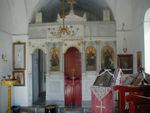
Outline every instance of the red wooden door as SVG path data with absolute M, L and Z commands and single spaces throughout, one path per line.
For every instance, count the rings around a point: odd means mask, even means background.
M 81 53 L 78 51 L 79 50 L 73 47 L 72 47 L 70 48 L 69 48 L 65 54 L 65 105 L 69 106 L 72 102 L 72 105 L 76 106 L 80 106 L 81 104 L 82 97 L 81 90 Z

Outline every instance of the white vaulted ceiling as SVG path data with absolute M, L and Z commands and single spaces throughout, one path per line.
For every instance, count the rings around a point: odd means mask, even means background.
M 60 13 L 61 15 L 62 4 L 61 0 L 0 0 L 0 30 L 3 31 L 3 30 L 11 34 L 28 34 L 28 24 L 30 23 L 34 23 L 35 18 L 35 14 L 39 11 L 42 11 L 43 15 L 43 22 L 54 22 L 56 19 L 58 13 Z M 106 1 L 109 1 L 107 0 L 77 0 L 76 4 L 74 4 L 74 13 L 82 17 L 85 12 L 87 15 L 87 20 L 89 21 L 93 21 L 102 20 L 102 12 L 104 8 L 110 9 Z M 67 3 L 65 3 L 65 9 L 66 7 L 65 14 L 65 15 L 68 14 L 68 13 L 70 9 L 70 5 Z M 114 17 L 111 10 L 111 20 L 114 20 Z
M 84 13 L 88 14 L 87 15 L 87 20 L 89 21 L 93 21 L 102 20 L 102 13 L 103 9 L 110 9 L 107 3 L 106 4 L 106 0 L 77 0 L 75 4 L 74 5 L 74 11 L 76 15 L 83 16 Z M 61 0 L 42 0 L 42 1 L 40 0 L 36 7 L 34 12 L 41 11 L 43 14 L 43 21 L 46 22 L 50 22 L 55 21 L 58 13 L 61 14 L 62 4 Z M 68 13 L 70 9 L 70 4 L 66 3 L 65 4 L 65 14 L 69 14 Z M 111 13 L 111 20 L 115 20 L 114 19 L 112 12 Z M 33 23 L 34 21 L 34 16 L 33 14 L 32 21 Z

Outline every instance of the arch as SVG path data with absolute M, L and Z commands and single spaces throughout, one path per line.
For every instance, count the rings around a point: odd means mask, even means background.
M 36 49 L 32 55 L 32 100 L 33 104 L 38 104 L 37 101 L 41 99 L 42 100 L 41 102 L 42 104 L 42 101 L 45 102 L 46 86 L 46 82 L 45 80 L 46 74 L 46 54 L 44 54 L 44 52 L 42 50 L 38 49 Z
M 150 73 L 150 67 L 149 69 L 150 65 L 150 57 L 149 59 L 150 53 L 149 49 L 150 41 L 150 8 L 148 9 L 147 10 L 145 14 L 144 21 L 144 45 L 145 45 L 144 49 L 145 47 L 144 51 L 145 55 L 144 53 L 145 59 L 144 57 L 145 61 L 145 71 L 146 73 Z
M 36 47 L 38 48 L 34 48 L 31 52 L 31 56 L 36 50 L 41 50 L 46 56 L 47 52 L 44 48 L 42 48 Z
M 148 9 L 147 9 L 145 13 L 144 22 L 149 21 L 150 21 L 150 8 Z
M 66 49 L 64 52 L 65 55 L 67 51 L 71 48 L 75 48 L 81 53 L 82 53 L 80 49 L 81 48 L 79 48 L 75 46 L 70 46 L 67 48 Z
M 73 47 L 69 48 L 65 54 L 64 61 L 65 82 L 65 105 L 70 106 L 70 105 L 79 106 L 81 105 L 82 97 L 82 88 L 81 81 L 82 83 L 81 67 L 81 54 L 77 48 Z

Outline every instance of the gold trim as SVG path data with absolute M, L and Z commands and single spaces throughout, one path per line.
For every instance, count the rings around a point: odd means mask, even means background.
M 13 85 L 17 84 L 18 81 L 17 80 L 7 79 L 6 80 L 2 80 L 1 83 L 3 85 Z
M 79 38 L 78 39 L 74 38 L 76 39 L 72 38 L 71 39 L 69 38 L 67 39 L 62 39 L 62 41 L 83 41 L 85 39 Z
M 22 42 L 18 41 L 20 42 L 14 42 L 13 45 L 13 69 L 18 70 L 25 70 L 26 68 L 26 42 Z M 24 49 L 23 47 L 24 51 L 24 55 L 23 53 L 24 57 L 24 58 L 23 61 L 24 59 L 24 64 L 23 68 L 16 68 L 15 65 L 15 61 L 16 63 L 15 59 L 16 55 L 15 57 L 15 46 L 18 45 L 23 45 Z
M 86 41 L 81 41 L 82 45 L 85 45 L 86 43 Z
M 67 43 L 64 43 L 64 46 L 67 46 Z
M 99 45 L 101 41 L 95 41 L 96 44 Z
M 59 45 L 62 46 L 63 46 L 63 42 L 59 42 Z
M 18 81 L 17 80 L 7 79 L 6 80 L 2 80 L 1 83 L 3 85 L 7 85 L 8 87 L 8 112 L 6 113 L 11 113 L 11 85 L 13 85 L 17 84 Z
M 47 46 L 50 46 L 50 42 L 45 42 L 46 47 Z

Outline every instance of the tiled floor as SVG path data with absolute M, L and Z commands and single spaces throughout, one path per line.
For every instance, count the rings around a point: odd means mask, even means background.
M 58 107 L 56 108 L 55 109 L 56 113 L 91 113 L 91 108 L 74 107 L 72 108 L 66 107 Z M 21 107 L 21 113 L 45 113 L 45 107 L 38 106 L 35 106 L 31 107 Z M 51 113 L 49 109 L 49 112 L 47 109 L 47 113 Z
M 45 113 L 45 93 L 42 93 L 39 99 L 35 102 L 33 106 L 29 107 L 21 107 L 20 113 Z M 83 107 L 85 108 L 81 107 L 73 107 L 72 109 L 69 107 L 55 107 L 57 112 L 55 113 L 91 113 L 91 108 L 87 108 Z M 50 113 L 52 112 L 48 112 L 46 113 Z

